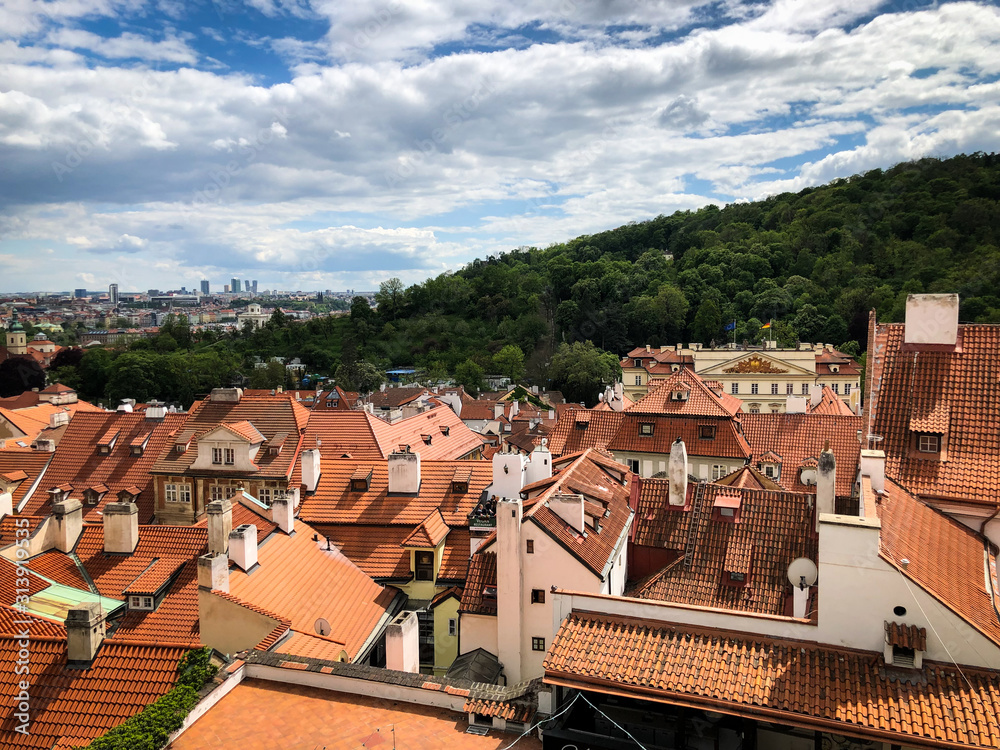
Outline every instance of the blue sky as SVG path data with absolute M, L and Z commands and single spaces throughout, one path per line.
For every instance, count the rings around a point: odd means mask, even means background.
M 876 0 L 602 0 L 449 0 L 346 2 L 342 0 L 9 0 L 0 5 L 0 291 L 56 291 L 118 283 L 123 290 L 193 287 L 205 277 L 218 289 L 234 275 L 273 289 L 372 289 L 392 275 L 411 283 L 458 267 L 472 259 L 523 245 L 541 246 L 677 210 L 757 198 L 924 156 L 998 150 L 1000 111 L 1000 10 L 987 2 L 880 2 Z

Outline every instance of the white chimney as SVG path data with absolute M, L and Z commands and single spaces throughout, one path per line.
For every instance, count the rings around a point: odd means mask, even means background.
M 49 426 L 53 429 L 69 423 L 70 413 L 66 411 L 58 411 L 51 414 L 49 420 Z
M 806 413 L 806 399 L 803 397 L 790 396 L 786 398 L 786 406 L 785 411 L 789 414 L 799 414 Z
M 494 419 L 499 419 L 504 416 L 504 405 L 501 401 L 494 404 Z
M 525 484 L 525 476 L 527 464 L 526 457 L 518 453 L 497 452 L 492 458 L 493 478 L 491 493 L 499 498 L 517 498 Z
M 198 587 L 207 591 L 217 590 L 229 593 L 229 557 L 225 554 L 215 554 L 209 553 L 198 558 Z
M 232 530 L 232 505 L 229 499 L 211 501 L 207 506 L 209 547 L 210 554 L 225 555 L 228 550 L 229 535 Z
M 131 502 L 126 503 L 119 502 L 106 504 L 103 517 L 104 551 L 107 553 L 130 554 L 134 552 L 139 540 L 138 527 L 138 512 L 136 504 Z
M 583 494 L 554 494 L 547 502 L 549 508 L 576 531 L 582 533 L 585 529 L 585 510 Z
M 89 668 L 102 644 L 105 636 L 105 623 L 101 605 L 96 602 L 85 602 L 68 610 L 65 625 L 67 636 L 67 668 Z
M 818 460 L 817 481 L 817 491 L 816 528 L 819 529 L 820 515 L 825 514 L 834 514 L 836 509 L 835 501 L 836 481 L 836 464 L 835 457 L 829 446 L 829 441 L 827 440 Z
M 272 500 L 270 511 L 270 519 L 273 523 L 277 524 L 280 529 L 287 534 L 293 533 L 295 525 L 293 502 L 294 503 L 293 497 L 287 495 L 283 497 L 278 497 Z
M 521 564 L 522 501 L 516 494 L 513 498 L 504 497 L 498 500 L 496 513 L 497 533 L 497 640 L 499 661 L 503 664 L 508 686 L 521 682 L 521 634 L 523 611 L 527 608 L 523 598 L 523 578 Z
M 314 492 L 320 479 L 321 473 L 321 454 L 318 448 L 301 451 L 301 466 L 302 484 L 305 485 L 307 492 Z
M 228 540 L 229 544 L 229 557 L 242 571 L 248 571 L 258 563 L 257 527 L 252 524 L 243 524 L 230 532 Z
M 153 400 L 153 401 L 148 402 L 144 417 L 148 420 L 162 420 L 165 416 L 167 412 L 165 403 Z
M 959 294 L 912 294 L 907 296 L 905 316 L 904 344 L 953 346 L 957 343 L 959 312 Z
M 413 673 L 419 673 L 419 624 L 417 614 L 412 611 L 402 611 L 386 628 L 386 668 L 392 670 Z
M 82 504 L 79 500 L 66 499 L 52 505 L 52 517 L 55 522 L 56 548 L 65 553 L 71 552 L 75 546 L 82 532 L 83 522 Z
M 0 520 L 9 515 L 12 515 L 13 511 L 12 493 L 5 489 L 0 494 Z
M 872 489 L 879 493 L 884 492 L 885 476 L 885 469 L 886 457 L 884 451 L 880 450 L 861 450 L 860 457 L 860 468 L 862 476 L 868 476 L 871 481 Z
M 686 446 L 681 439 L 677 438 L 671 445 L 668 467 L 669 497 L 669 505 L 676 507 L 682 507 L 686 505 L 688 478 Z
M 393 494 L 415 494 L 419 492 L 421 481 L 420 458 L 419 453 L 411 452 L 408 445 L 403 452 L 393 451 L 388 458 L 388 493 Z
M 531 484 L 535 482 L 550 478 L 552 476 L 551 455 L 547 447 L 547 439 L 542 437 L 541 444 L 535 447 L 531 454 L 526 467 L 525 478 L 525 484 Z
M 823 388 L 821 384 L 814 384 L 810 386 L 810 405 L 813 409 L 822 401 L 822 392 Z

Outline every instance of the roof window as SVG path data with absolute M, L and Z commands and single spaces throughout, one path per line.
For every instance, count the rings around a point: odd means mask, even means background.
M 370 488 L 373 471 L 373 467 L 360 467 L 355 470 L 350 479 L 351 490 L 355 492 L 367 492 Z

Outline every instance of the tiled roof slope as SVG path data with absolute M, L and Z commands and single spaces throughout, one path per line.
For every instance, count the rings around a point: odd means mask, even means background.
M 290 394 L 283 393 L 272 396 L 244 395 L 239 402 L 212 402 L 209 398 L 195 403 L 183 423 L 177 427 L 177 433 L 195 431 L 187 451 L 180 453 L 176 452 L 171 445 L 158 451 L 158 457 L 150 470 L 157 473 L 178 475 L 192 472 L 190 468 L 198 456 L 198 441 L 200 436 L 224 423 L 236 423 L 248 421 L 267 441 L 284 432 L 289 437 L 278 455 L 260 450 L 254 461 L 259 468 L 255 477 L 289 478 L 299 453 L 301 429 L 306 426 L 310 412 L 292 399 Z
M 880 496 L 877 508 L 882 525 L 880 540 L 880 556 L 994 642 L 1000 645 L 1000 624 L 991 591 L 987 589 L 985 563 L 995 566 L 995 554 L 982 537 L 962 524 L 919 501 L 891 480 L 886 480 L 886 494 Z M 903 559 L 910 561 L 904 569 Z
M 784 615 L 791 590 L 787 577 L 788 565 L 798 557 L 818 560 L 818 543 L 814 534 L 813 497 L 802 493 L 748 489 L 714 484 L 697 485 L 690 490 L 691 510 L 670 510 L 668 503 L 668 479 L 638 479 L 640 485 L 633 544 L 675 550 L 680 557 L 677 561 L 630 588 L 626 595 L 638 598 L 778 616 Z M 740 523 L 712 519 L 712 507 L 718 497 L 740 498 Z M 746 574 L 745 586 L 726 586 L 726 571 Z M 686 565 L 683 555 L 689 541 L 693 542 L 691 559 Z
M 249 575 L 237 569 L 230 571 L 230 593 L 246 602 L 280 614 L 290 620 L 295 631 L 313 634 L 315 621 L 322 617 L 329 621 L 332 629 L 331 635 L 344 641 L 350 658 L 354 658 L 383 617 L 387 616 L 398 591 L 377 584 L 335 548 L 326 551 L 326 540 L 313 541 L 314 530 L 299 522 L 295 535 L 274 534 L 258 551 L 259 568 Z
M 713 483 L 738 488 L 782 491 L 781 486 L 759 471 L 751 466 L 745 466 L 716 481 Z
M 561 413 L 558 420 L 549 437 L 549 449 L 554 456 L 579 452 L 588 448 L 596 448 L 605 449 L 610 441 L 615 437 L 625 415 L 620 412 L 586 410 L 579 406 Z
M 846 497 L 852 494 L 860 456 L 861 445 L 856 433 L 863 428 L 862 417 L 815 414 L 751 414 L 741 415 L 744 433 L 752 449 L 754 465 L 766 451 L 773 451 L 782 457 L 780 475 L 776 482 L 789 491 L 815 493 L 816 487 L 801 484 L 799 469 L 808 457 L 817 458 L 823 449 L 825 441 L 829 440 L 837 463 L 836 476 L 836 495 Z
M 739 423 L 733 419 L 645 414 L 628 412 L 623 415 L 621 424 L 616 434 L 607 444 L 608 450 L 650 453 L 669 454 L 671 445 L 678 436 L 683 440 L 689 456 L 702 456 L 723 457 L 744 460 L 751 454 L 751 446 L 737 428 Z M 715 426 L 715 437 L 711 439 L 701 439 L 699 428 L 704 425 Z M 640 435 L 641 424 L 653 424 L 653 435 Z
M 954 748 L 994 748 L 1000 744 L 1000 677 L 997 672 L 925 661 L 921 680 L 901 680 L 885 672 L 880 654 L 740 633 L 574 611 L 561 625 L 545 661 L 545 682 L 587 689 L 630 693 L 645 699 L 715 711 L 738 712 L 759 720 L 780 722 L 840 734 L 859 734 L 893 743 Z
M 688 369 L 681 369 L 669 377 L 650 386 L 650 391 L 626 411 L 632 412 L 696 416 L 732 417 L 741 411 L 743 401 L 727 393 L 713 391 L 700 376 Z M 680 388 L 688 389 L 687 400 L 679 401 L 672 400 L 671 393 Z
M 345 460 L 323 462 L 322 474 L 315 493 L 304 498 L 299 515 L 307 523 L 326 524 L 355 523 L 364 525 L 401 524 L 411 528 L 422 522 L 434 509 L 440 509 L 446 523 L 452 526 L 468 526 L 468 513 L 474 509 L 486 487 L 492 483 L 492 464 L 484 461 L 421 461 L 421 485 L 417 497 L 389 495 L 388 490 L 388 470 L 386 461 L 371 463 Z M 371 485 L 367 491 L 351 491 L 350 478 L 355 470 L 364 467 L 372 467 Z M 452 482 L 456 469 L 471 470 L 468 492 L 452 492 Z
M 823 385 L 821 393 L 821 397 L 818 403 L 814 407 L 810 402 L 807 409 L 808 413 L 819 414 L 853 416 L 853 413 L 847 403 L 838 396 L 828 385 Z
M 954 351 L 913 351 L 904 346 L 904 324 L 878 324 L 874 331 L 873 351 L 869 352 L 869 388 L 870 432 L 884 438 L 876 447 L 886 452 L 886 473 L 919 496 L 993 505 L 1000 501 L 1000 389 L 1000 325 L 959 325 L 959 347 Z M 947 432 L 942 442 L 947 451 L 947 462 L 910 452 L 911 420 L 928 414 L 938 405 L 947 407 Z
M 43 482 L 32 496 L 23 511 L 30 514 L 49 514 L 51 506 L 47 490 L 63 483 L 73 485 L 71 497 L 83 501 L 83 491 L 92 485 L 105 484 L 110 490 L 97 505 L 83 505 L 84 520 L 95 521 L 102 517 L 98 514 L 108 502 L 117 502 L 117 493 L 133 484 L 142 491 L 137 501 L 140 523 L 152 520 L 155 502 L 153 480 L 149 472 L 159 452 L 171 442 L 173 432 L 184 422 L 184 415 L 168 414 L 161 420 L 147 420 L 142 412 L 80 412 L 73 417 L 53 456 Z M 98 455 L 97 442 L 109 431 L 118 431 L 118 438 L 109 455 Z M 131 456 L 130 444 L 133 439 L 150 431 L 152 432 L 142 456 Z
M 430 395 L 430 391 L 422 387 L 401 387 L 387 388 L 383 391 L 378 391 L 374 392 L 370 395 L 368 400 L 377 408 L 389 408 L 402 406 L 416 400 L 426 394 Z
M 472 557 L 466 582 L 462 595 L 459 611 L 465 613 L 473 614 L 496 615 L 497 611 L 497 600 L 495 594 L 486 597 L 485 592 L 487 587 L 497 587 L 497 556 L 495 551 L 490 550 L 478 553 Z
M 416 527 L 412 533 L 403 540 L 402 545 L 407 547 L 434 548 L 441 542 L 450 531 L 441 514 L 440 510 L 436 509 Z
M 14 508 L 17 509 L 39 476 L 45 471 L 53 457 L 52 453 L 36 451 L 29 448 L 9 448 L 0 450 L 0 475 L 22 470 L 28 475 L 17 487 L 12 494 Z
M 21 680 L 29 681 L 30 707 L 30 733 L 25 736 L 14 731 L 18 723 L 11 710 L 5 710 L 0 717 L 0 736 L 3 748 L 33 748 L 49 750 L 65 736 L 80 739 L 86 742 L 100 736 L 140 711 L 172 688 L 177 678 L 177 667 L 186 652 L 186 648 L 117 643 L 105 641 L 89 669 L 70 669 L 66 667 L 67 650 L 66 637 L 43 636 L 31 639 L 31 669 L 28 675 L 15 674 L 15 665 L 20 647 L 18 637 L 0 636 L 0 693 L 6 706 L 12 706 Z

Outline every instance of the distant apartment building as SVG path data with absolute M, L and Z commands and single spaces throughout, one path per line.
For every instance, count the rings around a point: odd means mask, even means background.
M 258 290 L 258 282 L 257 280 L 253 280 L 250 284 L 250 291 L 255 295 L 257 294 Z
M 232 293 L 241 293 L 241 281 L 237 278 L 232 278 L 230 286 Z
M 209 280 L 202 280 L 200 283 L 201 295 L 210 295 L 210 284 Z
M 84 288 L 79 288 L 74 290 L 74 297 L 78 299 L 87 297 L 87 290 Z
M 118 284 L 113 283 L 109 285 L 109 302 L 113 308 L 118 307 L 119 301 L 119 289 Z

